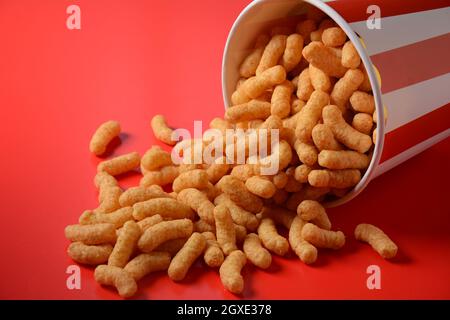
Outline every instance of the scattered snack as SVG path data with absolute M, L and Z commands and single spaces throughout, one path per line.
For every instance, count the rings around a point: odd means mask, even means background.
M 181 281 L 185 277 L 187 272 L 196 259 L 202 254 L 205 249 L 206 245 L 206 239 L 200 233 L 194 232 L 190 237 L 181 249 L 175 256 L 171 261 L 168 270 L 168 274 L 171 279 L 175 281 Z
M 121 207 L 125 207 L 134 205 L 136 203 L 156 198 L 167 198 L 170 196 L 158 185 L 152 185 L 149 187 L 132 187 L 128 189 L 121 194 L 119 198 L 119 203 Z
M 132 297 L 137 291 L 137 286 L 136 282 L 130 274 L 123 269 L 118 267 L 105 265 L 100 265 L 96 267 L 94 274 L 95 279 L 99 284 L 105 285 L 114 286 L 117 290 L 120 296 L 126 298 Z
M 87 245 L 81 242 L 73 242 L 68 246 L 67 252 L 70 258 L 79 263 L 89 265 L 95 265 L 102 264 L 107 262 L 113 248 L 111 244 L 95 245 Z
M 375 226 L 370 224 L 359 224 L 355 229 L 354 235 L 357 240 L 366 242 L 370 244 L 374 250 L 380 254 L 384 259 L 389 259 L 393 258 L 397 254 L 398 248 L 397 246 L 382 230 Z
M 285 255 L 289 249 L 289 245 L 288 241 L 277 232 L 274 221 L 269 218 L 263 218 L 260 223 L 258 230 L 258 234 L 264 246 L 269 250 L 281 256 Z
M 140 157 L 139 153 L 135 152 L 130 153 L 116 157 L 112 159 L 104 161 L 99 164 L 97 168 L 98 172 L 105 172 L 113 176 L 116 176 L 133 170 L 139 167 L 140 163 Z
M 132 260 L 127 263 L 123 270 L 125 271 L 133 277 L 135 281 L 142 279 L 146 275 L 153 272 L 167 270 L 169 266 L 171 259 L 171 255 L 167 252 L 160 252 L 156 251 L 149 253 L 142 253 L 133 258 Z
M 306 222 L 299 217 L 295 217 L 292 221 L 289 231 L 289 242 L 292 249 L 300 259 L 302 261 L 306 264 L 312 264 L 317 260 L 318 252 L 316 248 L 302 237 L 302 230 Z
M 220 247 L 213 232 L 208 231 L 202 233 L 203 236 L 206 240 L 206 248 L 204 252 L 204 260 L 207 265 L 212 268 L 219 267 L 221 266 L 224 260 L 224 256 L 223 252 Z
M 179 220 L 164 221 L 150 227 L 143 233 L 138 242 L 138 246 L 140 250 L 147 253 L 152 251 L 160 245 L 166 241 L 179 238 L 188 237 L 192 234 L 193 230 L 193 224 L 191 220 L 187 219 L 177 219 Z
M 187 218 L 192 218 L 194 215 L 194 213 L 190 207 L 174 199 L 170 198 L 156 198 L 141 202 L 135 203 L 133 206 L 133 217 L 137 220 L 141 220 L 149 216 L 156 215 L 158 214 L 164 218 L 178 219 Z
M 238 294 L 242 293 L 244 286 L 244 280 L 241 274 L 241 270 L 245 265 L 247 261 L 246 255 L 240 250 L 235 250 L 228 255 L 225 259 L 221 266 L 219 271 L 220 277 L 222 283 L 226 289 L 233 293 Z
M 274 194 L 276 192 L 276 188 L 274 184 L 268 179 L 260 176 L 253 176 L 246 180 L 245 185 L 247 188 L 247 190 L 256 195 L 262 198 L 267 199 L 271 198 Z
M 263 247 L 259 238 L 255 233 L 251 233 L 246 236 L 244 241 L 243 248 L 244 252 L 249 260 L 256 266 L 263 269 L 267 269 L 271 265 L 272 259 L 270 252 Z
M 90 143 L 89 148 L 91 152 L 98 156 L 103 154 L 105 152 L 108 145 L 112 140 L 120 134 L 121 128 L 119 122 L 111 120 L 104 123 L 98 127 L 91 139 Z
M 142 233 L 141 229 L 136 222 L 132 221 L 127 221 L 124 225 L 118 237 L 112 252 L 108 260 L 108 265 L 123 268 L 128 263 L 129 259 L 135 248 L 137 242 Z
M 172 185 L 173 191 L 178 193 L 182 190 L 188 188 L 205 189 L 208 185 L 208 175 L 205 170 L 195 169 L 182 173 L 174 180 Z
M 65 229 L 65 237 L 71 241 L 75 242 L 79 241 L 87 245 L 91 245 L 106 244 L 115 243 L 116 239 L 116 229 L 114 224 L 108 223 L 97 223 L 99 224 L 85 225 L 68 225 Z
M 239 67 L 239 74 L 231 100 L 222 118 L 213 118 L 201 137 L 187 138 L 180 141 L 161 114 L 154 116 L 150 123 L 156 138 L 173 147 L 171 152 L 157 146 L 150 146 L 141 158 L 136 151 L 100 162 L 94 180 L 98 193 L 98 208 L 85 210 L 79 218 L 79 224 L 66 226 L 65 235 L 72 242 L 67 249 L 68 255 L 78 263 L 96 266 L 95 279 L 101 284 L 115 286 L 122 298 L 136 294 L 138 281 L 151 272 L 166 270 L 169 277 L 175 281 L 182 281 L 199 256 L 208 267 L 219 268 L 220 278 L 225 288 L 235 294 L 243 293 L 244 280 L 240 272 L 248 260 L 257 267 L 269 271 L 273 253 L 283 257 L 291 249 L 305 265 L 317 262 L 319 248 L 339 249 L 346 243 L 342 231 L 331 231 L 332 224 L 324 208 L 329 201 L 343 199 L 360 182 L 372 159 L 377 131 L 376 107 L 371 85 L 365 68 L 355 47 L 341 28 L 321 11 L 312 7 L 306 14 L 307 20 L 299 21 L 294 31 L 294 24 L 273 26 L 258 37 Z M 371 225 L 361 224 L 355 230 L 355 237 L 370 244 L 384 258 L 394 257 L 398 248 L 381 230 Z M 121 130 L 118 121 L 108 121 L 99 127 L 90 141 L 90 151 L 101 156 Z M 142 175 L 139 185 L 123 190 L 116 179 L 130 170 Z M 175 160 L 172 155 L 182 157 L 181 163 Z
M 217 242 L 218 242 L 221 248 L 226 255 L 229 255 L 232 251 L 237 250 L 236 241 L 236 234 L 232 218 L 229 210 L 224 204 L 218 204 L 214 209 L 214 215 L 215 221 Z
M 154 134 L 157 139 L 169 145 L 175 145 L 176 141 L 172 139 L 172 135 L 173 131 L 167 124 L 165 117 L 162 115 L 157 115 L 152 118 L 151 122 L 151 126 Z
M 79 218 L 79 225 L 91 225 L 101 223 L 108 223 L 113 224 L 116 228 L 120 228 L 125 223 L 133 218 L 132 214 L 134 210 L 130 207 L 124 207 L 112 212 L 108 213 L 104 213 L 94 212 L 90 210 L 86 210 Z
M 308 223 L 303 226 L 301 234 L 302 238 L 304 239 L 316 247 L 322 248 L 339 249 L 345 244 L 345 235 L 340 231 L 334 232 L 336 231 L 331 231 L 319 228 L 319 227 L 311 223 Z

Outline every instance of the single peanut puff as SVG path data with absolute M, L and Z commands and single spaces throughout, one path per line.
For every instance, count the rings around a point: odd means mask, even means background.
M 389 259 L 395 257 L 398 250 L 397 246 L 382 230 L 373 225 L 369 224 L 359 224 L 355 229 L 355 237 L 357 240 L 366 242 L 370 244 L 374 250 L 380 254 L 384 259 Z
M 290 81 L 286 80 L 281 84 L 277 85 L 274 90 L 271 99 L 271 114 L 279 117 L 280 118 L 284 118 L 288 116 L 290 112 L 291 107 L 290 102 L 291 96 L 294 89 Z
M 111 120 L 106 122 L 99 126 L 99 127 L 95 132 L 91 139 L 89 147 L 90 151 L 96 155 L 101 155 L 105 152 L 108 145 L 112 140 L 120 134 L 121 128 L 119 122 Z
M 281 256 L 285 255 L 289 249 L 289 243 L 285 238 L 278 234 L 274 223 L 272 219 L 268 218 L 263 218 L 260 223 L 258 229 L 258 233 L 259 237 L 266 248 L 275 253 Z
M 331 47 L 338 47 L 342 46 L 345 42 L 347 37 L 345 33 L 341 28 L 337 27 L 332 27 L 324 30 L 322 34 L 322 41 L 326 46 Z
M 291 226 L 289 230 L 289 242 L 292 249 L 300 259 L 302 261 L 307 264 L 313 264 L 317 259 L 318 252 L 316 248 L 302 237 L 302 230 L 305 224 L 305 222 L 299 217 L 295 217 L 292 222 Z
M 173 181 L 172 187 L 174 191 L 178 193 L 182 190 L 188 188 L 193 188 L 202 189 L 207 187 L 209 181 L 208 176 L 205 170 L 197 169 L 182 173 Z
M 125 207 L 109 213 L 104 213 L 94 212 L 90 210 L 86 210 L 79 218 L 79 223 L 82 225 L 89 225 L 101 223 L 109 223 L 114 224 L 116 228 L 120 228 L 124 223 L 132 219 L 133 219 L 132 212 L 133 214 L 133 209 L 130 207 Z
M 92 265 L 96 265 L 104 263 L 108 261 L 108 258 L 111 253 L 113 248 L 111 244 L 97 245 L 87 245 L 81 242 L 74 242 L 69 245 L 67 250 L 68 256 L 75 261 L 82 264 Z
M 263 120 L 270 116 L 271 110 L 271 103 L 254 99 L 245 103 L 233 106 L 227 108 L 225 112 L 225 119 L 233 123 L 258 119 L 262 119 Z
M 325 92 L 329 92 L 331 88 L 331 81 L 329 76 L 324 72 L 320 69 L 311 64 L 308 69 L 309 69 L 309 75 L 311 83 L 314 89 L 315 90 L 319 90 Z
M 342 248 L 345 243 L 345 235 L 340 231 L 334 232 L 336 231 L 331 231 L 319 228 L 319 227 L 311 223 L 306 223 L 303 227 L 301 235 L 305 240 L 309 242 L 316 247 L 323 248 L 338 249 Z
M 304 101 L 308 101 L 311 95 L 314 90 L 314 88 L 312 84 L 310 75 L 309 70 L 309 68 L 306 68 L 300 73 L 297 84 L 297 89 L 296 93 L 298 98 Z
M 143 233 L 138 242 L 138 246 L 140 250 L 147 253 L 152 251 L 156 248 L 161 244 L 169 240 L 187 237 L 191 235 L 193 231 L 193 224 L 191 220 L 187 219 L 177 219 L 179 220 L 164 221 L 150 227 Z
M 331 170 L 323 169 L 325 170 L 313 170 L 309 173 L 308 177 L 308 181 L 311 186 L 317 187 L 340 188 L 346 188 L 355 186 L 361 179 L 361 174 L 359 170 L 355 169 Z
M 351 96 L 349 100 L 353 110 L 357 112 L 362 112 L 367 113 L 372 115 L 375 110 L 375 105 L 374 98 L 372 95 L 362 91 L 355 91 Z
M 146 275 L 153 272 L 165 270 L 168 268 L 171 260 L 171 255 L 167 252 L 159 252 L 155 251 L 150 253 L 142 253 L 138 255 L 130 261 L 127 264 L 123 269 L 129 274 L 137 281 L 141 279 Z
M 342 78 L 337 81 L 330 95 L 331 103 L 336 105 L 340 108 L 341 112 L 345 112 L 346 105 L 349 100 L 351 96 L 358 88 L 364 80 L 364 76 L 362 72 L 358 69 L 349 69 Z
M 194 213 L 190 207 L 174 199 L 170 198 L 155 198 L 157 199 L 152 199 L 142 202 L 135 203 L 133 206 L 133 217 L 137 220 L 141 220 L 149 216 L 158 214 L 165 218 L 177 219 L 186 218 L 192 218 L 194 215 Z
M 215 207 L 214 212 L 216 231 L 217 242 L 218 242 L 223 251 L 226 255 L 230 254 L 232 251 L 237 250 L 236 243 L 236 235 L 232 218 L 230 212 L 226 206 L 222 204 Z
M 119 198 L 119 202 L 122 207 L 131 206 L 137 203 L 156 198 L 166 198 L 171 197 L 158 185 L 152 185 L 149 187 L 131 187 L 121 194 Z
M 226 258 L 222 264 L 219 271 L 220 277 L 222 283 L 226 289 L 233 293 L 238 294 L 242 293 L 244 286 L 244 281 L 241 272 L 247 261 L 246 256 L 241 250 L 236 250 L 229 254 Z
M 358 68 L 360 64 L 361 60 L 358 53 L 356 49 L 351 41 L 347 41 L 344 45 L 342 49 L 342 59 L 341 61 L 343 66 L 347 68 L 354 69 Z
M 173 140 L 172 139 L 172 135 L 173 131 L 167 124 L 165 117 L 161 115 L 156 115 L 152 118 L 151 122 L 151 126 L 154 134 L 157 139 L 169 145 L 175 145 L 177 141 Z
M 287 36 L 285 35 L 274 35 L 265 48 L 259 64 L 256 70 L 256 75 L 260 75 L 266 70 L 276 65 L 283 54 L 285 50 L 286 46 Z
M 352 122 L 352 127 L 364 134 L 369 135 L 371 132 L 373 125 L 373 116 L 366 113 L 358 113 L 354 115 Z
M 137 291 L 137 285 L 135 281 L 131 275 L 121 268 L 113 266 L 100 265 L 96 267 L 94 274 L 95 280 L 99 283 L 103 285 L 108 285 L 116 287 L 118 292 L 121 297 L 128 298 L 134 295 Z
M 206 248 L 204 254 L 204 260 L 207 265 L 214 268 L 216 267 L 220 267 L 222 264 L 224 260 L 224 255 L 218 243 L 214 234 L 215 233 L 209 232 L 203 232 L 202 234 L 203 236 L 206 240 Z
M 119 236 L 111 254 L 108 260 L 108 265 L 122 268 L 128 263 L 129 259 L 135 248 L 137 242 L 142 233 L 141 229 L 136 222 L 132 221 L 127 221 L 124 225 Z
M 246 188 L 252 193 L 263 198 L 268 199 L 272 197 L 276 191 L 276 188 L 274 184 L 268 179 L 266 179 L 260 176 L 253 176 L 248 179 L 245 183 Z
M 259 238 L 255 233 L 252 233 L 247 235 L 244 241 L 243 248 L 244 252 L 249 260 L 256 266 L 263 269 L 267 269 L 271 265 L 272 259 L 270 252 L 263 247 Z
M 286 47 L 283 55 L 281 58 L 280 64 L 285 68 L 287 72 L 289 72 L 294 69 L 295 65 L 296 67 L 300 61 L 302 56 L 303 42 L 303 37 L 299 34 L 290 34 L 287 38 L 286 43 Z
M 188 270 L 198 257 L 202 254 L 205 249 L 206 245 L 206 239 L 199 233 L 193 233 L 187 241 L 182 248 L 175 256 L 170 263 L 168 270 L 168 274 L 171 279 L 175 281 L 180 281 L 184 279 L 186 275 Z
M 70 225 L 66 226 L 65 230 L 65 234 L 66 238 L 73 242 L 78 241 L 83 243 L 87 245 L 93 245 L 109 243 L 115 243 L 116 239 L 115 225 L 108 223 L 98 223 L 100 224 L 84 225 Z
M 97 172 L 105 172 L 113 176 L 116 176 L 135 169 L 139 167 L 140 163 L 140 154 L 136 152 L 132 152 L 127 154 L 116 157 L 112 159 L 100 162 L 97 168 Z
M 333 133 L 334 137 L 339 141 L 351 149 L 359 152 L 364 153 L 368 151 L 372 145 L 372 140 L 370 136 L 361 133 L 346 123 L 338 107 L 333 105 L 329 105 L 323 108 L 322 115 L 324 123 L 330 128 Z
M 314 91 L 306 104 L 299 113 L 296 129 L 295 133 L 297 138 L 301 141 L 306 143 L 311 141 L 311 136 L 313 128 L 315 127 L 320 118 L 322 114 L 322 109 L 328 104 L 330 99 L 329 95 L 322 91 Z
M 320 166 L 330 169 L 366 169 L 370 162 L 370 158 L 366 155 L 355 151 L 345 150 L 336 151 L 330 150 L 322 150 L 319 154 L 318 158 L 318 162 Z

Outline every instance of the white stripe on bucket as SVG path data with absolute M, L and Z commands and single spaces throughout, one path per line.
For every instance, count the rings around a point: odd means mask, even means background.
M 443 75 L 396 90 L 383 95 L 383 103 L 388 110 L 386 133 L 394 130 L 399 127 L 408 123 L 428 113 L 441 107 L 450 102 L 450 73 Z
M 449 137 L 450 137 L 450 129 L 447 129 L 436 135 L 422 142 L 417 144 L 403 152 L 387 160 L 382 163 L 376 168 L 374 173 L 373 178 L 375 178 L 388 171 L 407 160 L 418 154 L 422 152 L 433 145 Z
M 389 17 L 381 18 L 381 29 L 375 29 L 371 30 L 367 28 L 366 21 L 355 22 L 350 24 L 354 31 L 358 33 L 363 39 L 367 47 L 369 55 L 373 55 L 415 43 L 448 33 L 450 32 L 450 7 L 437 9 Z M 381 16 L 384 14 L 381 10 Z

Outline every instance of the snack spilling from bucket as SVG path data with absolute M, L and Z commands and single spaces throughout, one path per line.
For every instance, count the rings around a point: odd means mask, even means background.
M 223 133 L 230 129 L 247 130 L 242 137 L 226 144 L 224 150 L 234 150 L 243 142 L 245 157 L 243 164 L 230 161 L 229 153 L 217 154 L 213 163 L 174 163 L 170 153 L 154 145 L 142 156 L 134 152 L 101 162 L 94 181 L 99 191 L 99 207 L 82 213 L 78 224 L 65 227 L 65 235 L 72 242 L 68 248 L 68 255 L 78 263 L 95 266 L 95 280 L 103 285 L 114 286 L 122 297 L 130 297 L 136 294 L 138 281 L 149 273 L 165 270 L 173 281 L 182 281 L 196 260 L 203 259 L 206 268 L 218 268 L 220 278 L 225 288 L 236 295 L 244 291 L 245 281 L 240 272 L 248 262 L 261 269 L 270 268 L 273 254 L 284 257 L 291 250 L 304 263 L 314 265 L 322 248 L 337 250 L 345 245 L 345 234 L 334 229 L 322 203 L 343 196 L 358 183 L 369 165 L 376 136 L 375 104 L 367 74 L 356 50 L 343 31 L 331 20 L 314 8 L 295 27 L 279 26 L 258 36 L 250 53 L 240 65 L 240 79 L 223 118 L 214 118 L 209 126 Z M 383 258 L 394 258 L 398 247 L 377 227 L 363 223 L 355 229 L 355 237 L 370 244 Z M 164 116 L 157 115 L 150 121 L 155 137 L 169 145 L 199 145 L 200 152 L 208 147 L 209 139 L 176 142 Z M 99 127 L 92 137 L 90 151 L 97 155 L 104 153 L 108 145 L 121 131 L 120 123 L 109 121 Z M 250 132 L 277 130 L 280 138 L 274 142 L 266 132 L 263 140 L 272 142 L 264 159 L 255 157 L 249 152 L 255 140 L 250 139 Z M 140 169 L 143 176 L 138 186 L 122 190 L 115 177 L 126 172 Z M 278 170 L 268 175 L 263 173 L 266 164 L 276 158 Z M 280 228 L 287 229 L 287 237 L 283 236 Z M 189 149 L 198 152 L 198 147 Z

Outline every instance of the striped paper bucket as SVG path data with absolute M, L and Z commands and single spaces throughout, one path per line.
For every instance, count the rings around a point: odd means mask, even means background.
M 450 8 L 448 0 L 421 1 L 413 0 L 344 0 L 323 2 L 319 0 L 255 0 L 244 9 L 235 22 L 229 34 L 224 53 L 222 69 L 222 84 L 225 107 L 229 106 L 231 95 L 239 78 L 239 65 L 251 49 L 255 38 L 264 30 L 282 21 L 297 20 L 304 14 L 309 6 L 317 7 L 335 21 L 347 34 L 359 53 L 369 76 L 377 110 L 378 119 L 384 119 L 383 104 L 387 111 L 387 122 L 378 121 L 377 130 L 377 141 L 371 163 L 364 176 L 355 188 L 344 197 L 330 204 L 332 206 L 347 202 L 361 192 L 371 180 L 436 143 L 450 136 L 450 60 L 447 55 L 450 50 Z M 374 7 L 380 14 L 380 28 L 369 28 L 368 21 Z M 378 69 L 382 79 L 380 87 L 373 65 Z M 358 40 L 363 39 L 363 44 Z

